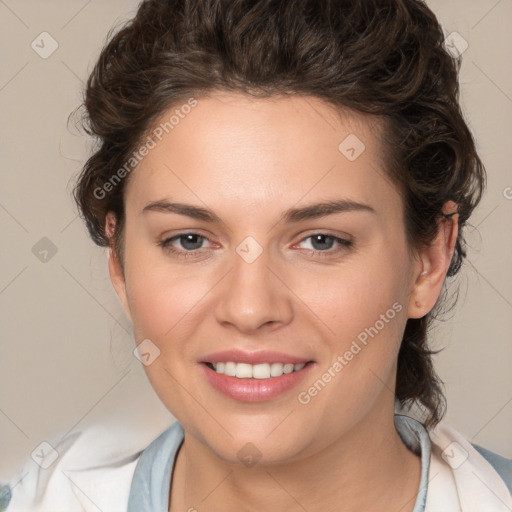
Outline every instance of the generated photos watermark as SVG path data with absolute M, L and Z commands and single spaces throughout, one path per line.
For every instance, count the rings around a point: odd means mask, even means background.
M 96 187 L 93 192 L 96 199 L 102 200 L 138 165 L 149 152 L 157 146 L 158 142 L 162 141 L 165 135 L 171 132 L 191 111 L 198 103 L 197 99 L 190 97 L 188 102 L 175 109 L 167 121 L 160 123 L 157 127 L 152 130 L 151 135 L 148 135 L 146 139 L 124 164 L 101 186 Z
M 342 355 L 338 355 L 334 363 L 306 390 L 300 392 L 297 397 L 300 404 L 306 405 L 326 387 L 353 359 L 358 354 L 368 345 L 369 338 L 373 339 L 404 307 L 399 302 L 395 302 L 385 313 L 380 315 L 379 319 L 371 326 L 366 328 L 357 335 L 356 339 L 353 340 L 349 348 Z

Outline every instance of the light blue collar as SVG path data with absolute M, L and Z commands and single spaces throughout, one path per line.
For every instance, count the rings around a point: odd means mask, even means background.
M 131 485 L 127 512 L 168 512 L 171 477 L 177 452 L 184 439 L 184 431 L 180 423 L 175 422 L 146 448 L 142 453 L 137 463 Z M 413 452 L 421 456 L 421 475 L 420 484 L 413 512 L 424 512 L 427 493 L 430 458 L 430 441 L 427 431 L 421 423 L 407 416 L 395 414 L 394 419 L 397 431 L 405 445 Z

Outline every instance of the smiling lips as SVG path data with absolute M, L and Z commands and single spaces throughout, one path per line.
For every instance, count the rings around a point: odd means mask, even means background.
M 253 353 L 231 350 L 208 355 L 201 362 L 200 367 L 207 380 L 212 387 L 226 396 L 235 400 L 245 402 L 259 402 L 275 398 L 294 388 L 298 383 L 304 379 L 314 365 L 314 361 L 299 357 L 276 352 L 264 351 Z

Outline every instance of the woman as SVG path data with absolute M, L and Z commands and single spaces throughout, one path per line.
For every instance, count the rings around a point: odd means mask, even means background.
M 465 256 L 464 228 L 486 185 L 484 170 L 458 104 L 457 63 L 443 47 L 443 33 L 433 13 L 419 0 L 292 1 L 195 0 L 186 2 L 142 1 L 134 19 L 108 42 L 88 81 L 85 100 L 87 131 L 101 142 L 81 173 L 74 194 L 93 241 L 109 248 L 109 272 L 115 289 L 133 325 L 138 354 L 155 392 L 178 421 L 143 451 L 81 473 L 83 485 L 56 468 L 71 468 L 86 445 L 83 438 L 66 440 L 61 460 L 50 476 L 33 472 L 14 490 L 8 510 L 257 511 L 300 510 L 502 511 L 511 509 L 512 461 L 472 444 L 442 420 L 445 408 L 442 386 L 433 369 L 427 335 L 434 311 L 441 309 L 444 281 L 458 272 Z M 424 413 L 417 419 L 395 412 L 395 405 L 404 410 L 415 404 Z

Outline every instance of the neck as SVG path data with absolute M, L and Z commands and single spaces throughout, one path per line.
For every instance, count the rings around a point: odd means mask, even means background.
M 363 510 L 397 510 L 409 512 L 413 509 L 419 485 L 422 461 L 404 445 L 395 428 L 393 410 L 386 404 L 386 410 L 374 409 L 349 431 L 325 449 L 310 457 L 282 465 L 256 465 L 250 468 L 229 463 L 215 456 L 201 443 L 187 435 L 177 457 L 171 488 L 171 512 L 207 509 L 212 512 L 246 510 L 249 503 L 252 510 L 286 510 L 299 512 L 321 510 L 336 510 L 342 512 L 353 512 Z

